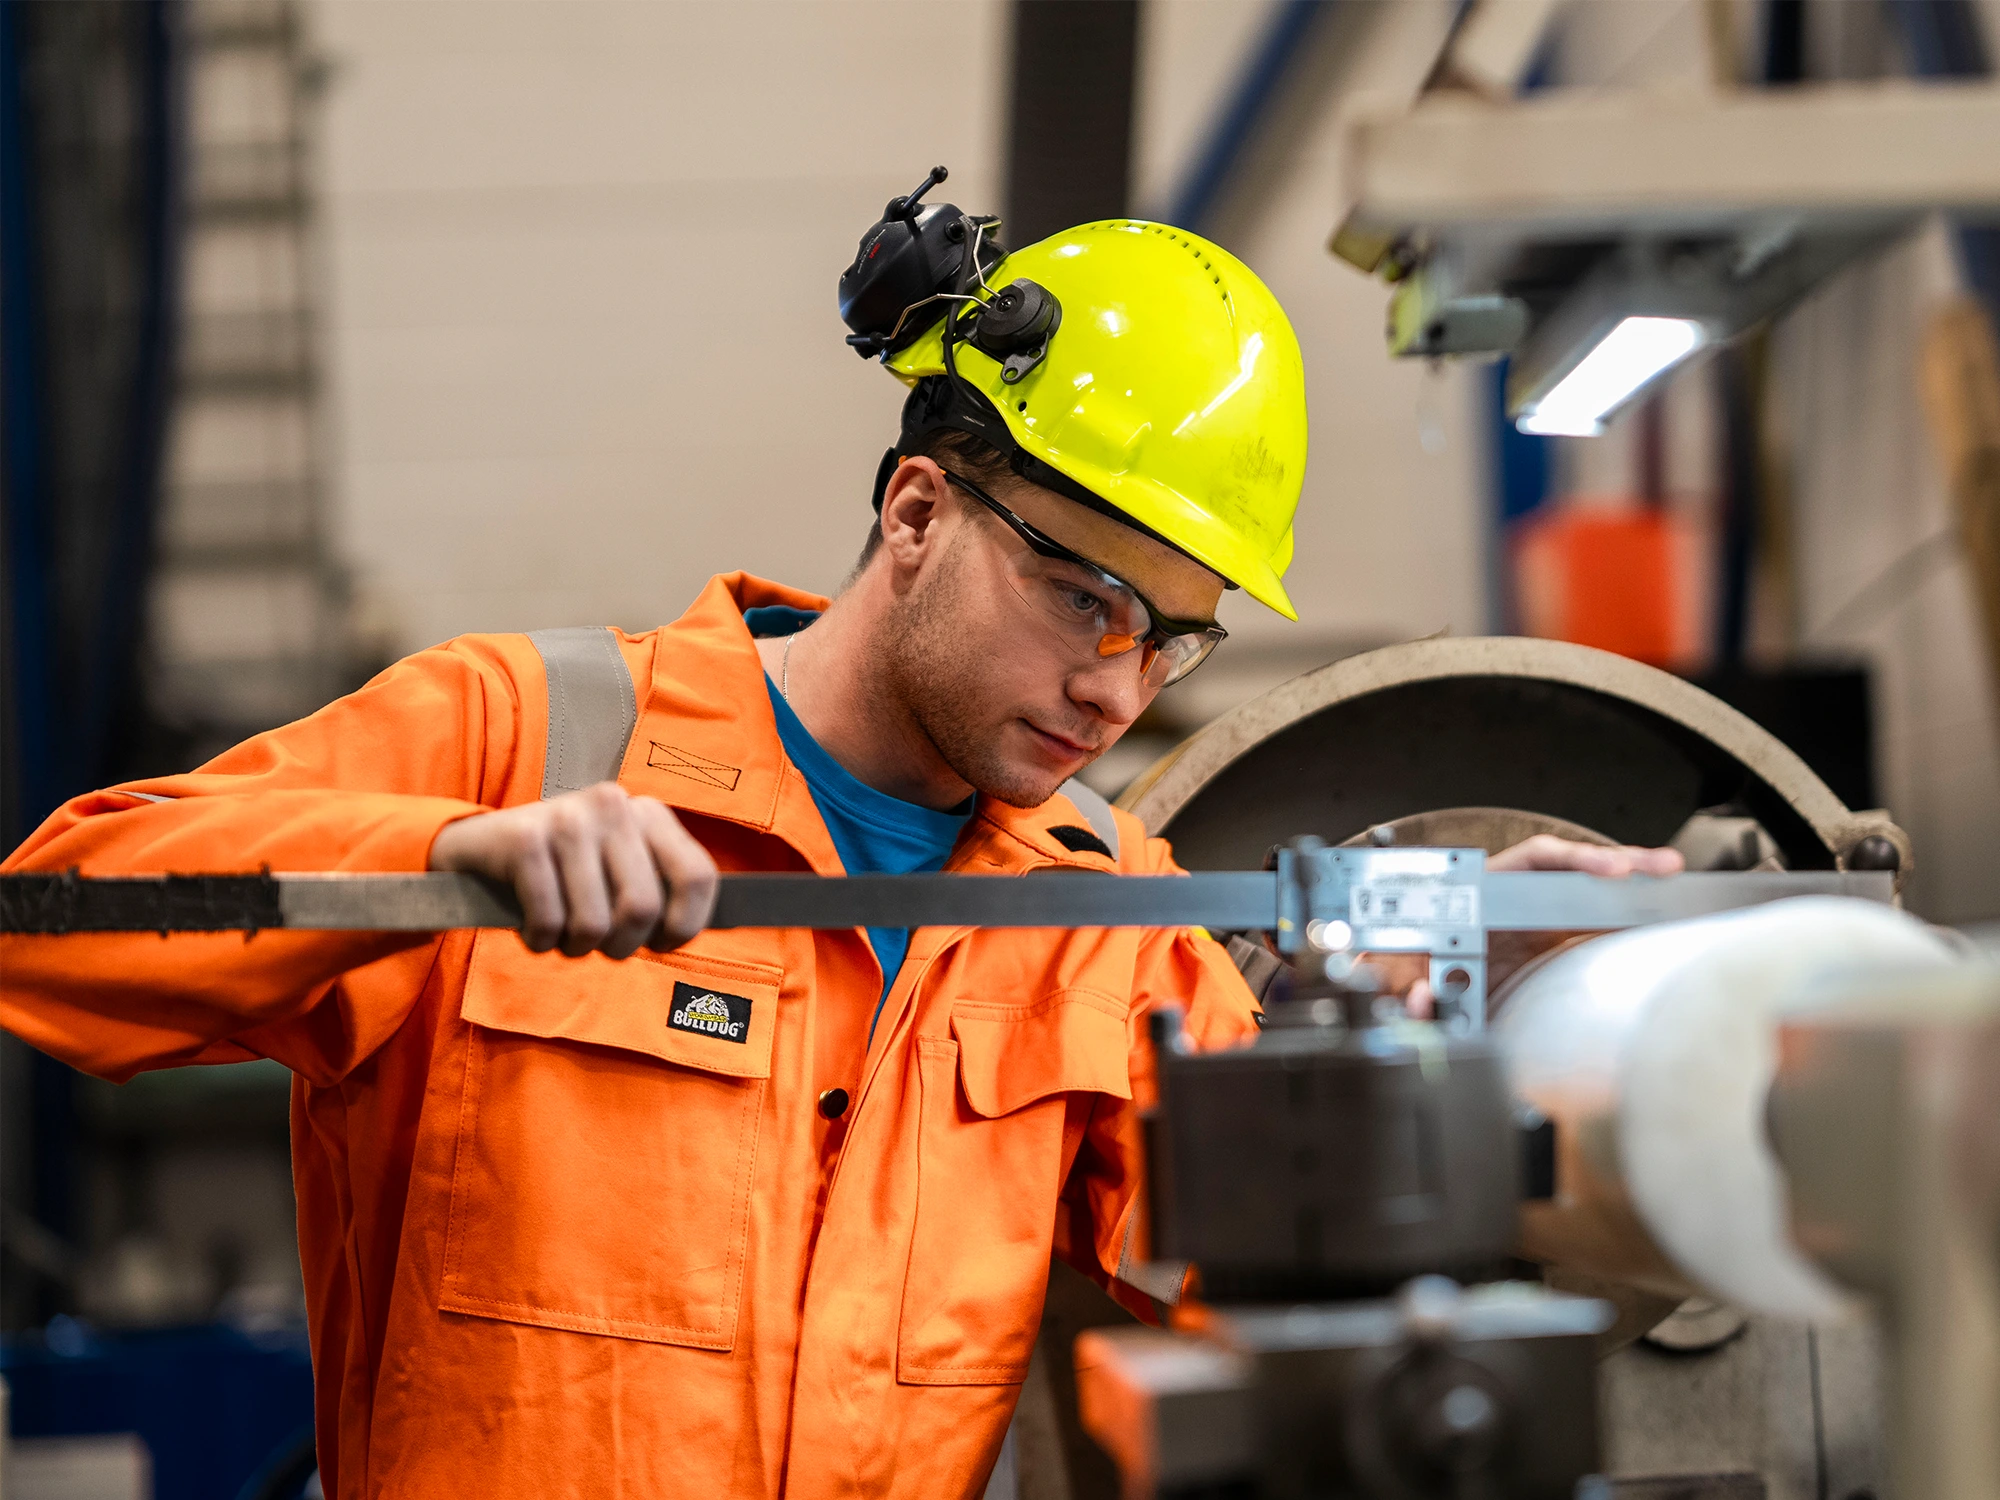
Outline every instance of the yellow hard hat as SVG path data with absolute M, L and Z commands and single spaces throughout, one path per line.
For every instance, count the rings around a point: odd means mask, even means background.
M 1120 219 L 1078 226 L 1008 255 L 984 277 L 986 297 L 941 320 L 883 362 L 914 389 L 904 415 L 903 452 L 926 432 L 950 426 L 984 438 L 1009 455 L 1017 472 L 1158 537 L 1288 618 L 1298 618 L 1280 580 L 1294 550 L 1292 525 L 1306 460 L 1307 428 L 1302 359 L 1294 332 L 1274 296 L 1248 267 L 1210 241 L 1164 224 Z M 982 336 L 980 323 L 988 319 L 1029 329 L 1011 341 Z

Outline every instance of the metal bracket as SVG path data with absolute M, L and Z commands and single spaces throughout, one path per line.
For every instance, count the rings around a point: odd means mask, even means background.
M 1279 950 L 1292 957 L 1309 950 L 1323 956 L 1360 953 L 1423 953 L 1430 956 L 1429 978 L 1441 1018 L 1454 1029 L 1479 1030 L 1485 1021 L 1487 932 L 1485 852 L 1475 848 L 1329 848 L 1316 838 L 1304 838 L 1279 851 Z

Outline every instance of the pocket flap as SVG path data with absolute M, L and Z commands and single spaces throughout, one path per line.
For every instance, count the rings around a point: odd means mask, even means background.
M 493 929 L 476 935 L 460 1013 L 467 1022 L 493 1030 L 611 1047 L 718 1074 L 753 1079 L 769 1078 L 782 968 L 678 951 L 658 955 L 642 952 L 622 961 L 594 954 L 579 958 L 530 953 L 513 933 Z
M 960 1073 L 966 1100 L 975 1113 L 988 1118 L 1004 1115 L 1053 1094 L 1076 1091 L 1098 1092 L 1126 1100 L 1132 1099 L 1125 1009 L 1120 1003 L 1092 992 L 1064 991 L 1026 1007 L 960 1003 L 954 1006 L 950 1025 L 960 1048 Z

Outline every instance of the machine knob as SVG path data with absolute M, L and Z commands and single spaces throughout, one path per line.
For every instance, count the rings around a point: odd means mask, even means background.
M 1879 834 L 1869 836 L 1859 841 L 1848 855 L 1847 866 L 1850 870 L 1865 871 L 1896 871 L 1900 868 L 1901 852 L 1891 840 Z

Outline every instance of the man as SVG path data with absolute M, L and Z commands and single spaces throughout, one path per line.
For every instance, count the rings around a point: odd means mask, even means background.
M 10 870 L 473 870 L 511 882 L 528 916 L 524 933 L 111 936 L 12 940 L 0 1021 L 36 1045 L 99 1076 L 267 1055 L 290 1066 L 301 1245 L 313 1334 L 322 1474 L 330 1496 L 940 1496 L 976 1494 L 993 1462 L 1031 1352 L 1051 1252 L 1065 1256 L 1143 1316 L 1179 1291 L 1144 1268 L 1136 1110 L 1150 1086 L 1142 1016 L 1158 1000 L 1182 1002 L 1198 1043 L 1229 1046 L 1253 1034 L 1255 1005 L 1221 947 L 1200 931 L 704 931 L 718 870 L 1173 871 L 1170 853 L 1126 815 L 1059 790 L 1222 638 L 1213 611 L 1229 585 L 1291 615 L 1281 582 L 1306 447 L 1302 368 L 1293 334 L 1267 289 L 1223 250 L 1163 226 L 1116 221 L 1061 234 L 1001 262 L 979 298 L 888 353 L 913 390 L 861 566 L 833 602 L 736 574 L 716 578 L 677 624 L 639 636 L 593 630 L 465 638 L 413 657 L 312 718 L 251 740 L 198 771 L 77 798 L 11 857 Z M 979 321 L 1009 288 L 1034 286 L 1062 309 L 1039 350 L 987 352 Z M 1553 845 L 1510 857 L 1625 871 L 1656 856 Z

